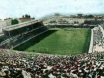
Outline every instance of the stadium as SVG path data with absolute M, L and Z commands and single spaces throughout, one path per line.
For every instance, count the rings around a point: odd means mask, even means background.
M 8 38 L 7 39 L 1 42 L 0 45 L 1 50 L 0 51 L 0 61 L 1 59 L 0 66 L 0 71 L 1 69 L 0 75 L 7 78 L 9 74 L 10 76 L 9 78 L 13 77 L 14 78 L 99 78 L 104 77 L 104 57 L 103 59 L 104 53 L 104 35 L 103 24 L 104 20 L 99 18 L 98 19 L 72 18 L 68 17 L 68 16 L 55 15 L 53 16 L 41 19 L 29 21 L 14 25 L 9 26 L 4 28 L 3 31 L 4 35 Z

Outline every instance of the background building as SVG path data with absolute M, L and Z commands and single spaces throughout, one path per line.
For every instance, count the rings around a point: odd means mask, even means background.
M 18 18 L 17 21 L 18 19 L 19 23 L 29 21 L 35 19 L 33 18 Z

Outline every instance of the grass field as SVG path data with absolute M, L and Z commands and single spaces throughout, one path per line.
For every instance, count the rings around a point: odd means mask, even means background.
M 45 33 L 38 36 L 37 37 L 30 40 L 23 44 L 22 44 L 14 49 L 16 49 L 17 50 L 28 51 L 32 52 L 31 51 L 43 53 L 56 54 L 78 54 L 86 52 L 88 52 L 90 41 L 91 34 L 91 30 L 86 28 L 76 28 L 64 29 L 60 29 L 56 28 L 58 29 L 52 29 L 46 32 Z

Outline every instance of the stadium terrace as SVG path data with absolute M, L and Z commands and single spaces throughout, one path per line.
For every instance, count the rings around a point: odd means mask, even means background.
M 53 16 L 37 20 L 33 20 L 13 25 L 3 28 L 3 32 L 6 39 L 0 43 L 0 77 L 5 78 L 103 78 L 104 76 L 104 19 L 102 18 L 79 18 L 59 15 L 55 15 Z M 68 50 L 70 46 L 70 49 L 75 48 L 72 50 Z

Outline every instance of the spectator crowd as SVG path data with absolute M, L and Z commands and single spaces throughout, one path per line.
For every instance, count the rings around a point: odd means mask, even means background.
M 73 55 L 60 55 L 44 54 L 28 52 L 22 52 L 11 50 L 4 49 L 0 49 L 0 78 L 103 78 L 104 76 L 104 57 L 103 59 L 104 53 L 102 52 L 98 52 L 88 53 Z
M 101 31 L 101 27 L 99 26 L 94 28 L 93 29 L 93 46 L 95 51 L 99 51 L 101 50 L 101 48 L 103 52 L 104 50 L 104 39 L 103 35 L 104 35 L 103 31 Z M 100 50 L 99 50 L 99 49 L 100 49 Z

